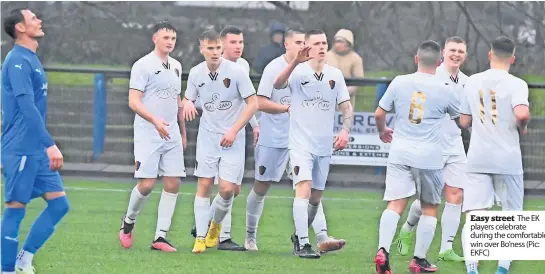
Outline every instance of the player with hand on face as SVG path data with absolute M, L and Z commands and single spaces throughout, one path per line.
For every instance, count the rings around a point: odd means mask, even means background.
M 6 33 L 15 40 L 15 46 L 7 55 L 2 66 L 2 91 L 1 95 L 2 111 L 1 158 L 4 176 L 4 209 L 1 226 L 1 268 L 3 274 L 35 274 L 32 262 L 34 256 L 53 234 L 57 225 L 69 210 L 69 203 L 63 188 L 63 182 L 58 172 L 63 167 L 63 156 L 45 127 L 48 85 L 45 72 L 36 54 L 39 39 L 45 35 L 42 29 L 42 21 L 28 8 L 13 9 L 4 19 L 3 26 Z M 33 198 L 42 197 L 47 203 L 46 207 L 33 223 L 18 256 L 20 225 L 26 213 L 26 206 Z
M 467 161 L 461 131 L 455 121 L 451 120 L 447 115 L 444 119 L 443 130 L 443 174 L 445 182 L 444 190 L 446 201 L 441 222 L 442 234 L 440 252 L 438 258 L 439 260 L 460 262 L 465 259 L 456 254 L 452 247 L 453 241 L 457 233 L 460 222 L 464 185 L 468 180 L 466 174 L 466 165 Z M 463 88 L 468 78 L 460 69 L 466 58 L 467 45 L 463 39 L 457 36 L 446 39 L 443 51 L 443 63 L 436 70 L 436 76 L 443 82 L 455 90 L 455 94 L 460 98 L 463 94 Z M 408 218 L 401 229 L 396 243 L 401 255 L 406 255 L 411 247 L 414 234 L 414 229 L 418 222 L 422 213 L 421 205 L 419 200 L 415 200 L 410 207 Z
M 530 118 L 530 114 L 528 96 L 529 92 L 527 83 L 523 80 L 510 74 L 509 70 L 515 59 L 515 43 L 507 37 L 499 37 L 491 42 L 491 49 L 489 53 L 490 69 L 473 75 L 467 81 L 461 101 L 461 110 L 460 125 L 462 129 L 472 128 L 469 150 L 467 156 L 467 175 L 469 180 L 466 187 L 471 190 L 464 193 L 463 211 L 467 213 L 476 210 L 486 210 L 494 206 L 494 200 L 497 196 L 503 211 L 522 211 L 524 195 L 523 167 L 520 146 L 520 135 L 525 135 Z M 508 274 L 511 263 L 509 260 L 498 261 L 498 268 L 496 274 Z M 466 259 L 467 274 L 477 274 L 478 262 Z M 466 242 L 470 232 L 467 222 L 463 227 L 462 238 L 464 252 L 467 256 Z
M 289 109 L 291 92 L 289 88 L 281 89 L 273 89 L 273 82 L 278 75 L 296 56 L 299 51 L 304 47 L 305 33 L 299 30 L 289 29 L 286 33 L 285 43 L 286 53 L 270 62 L 265 68 L 257 91 L 259 107 L 263 112 L 260 118 L 263 129 L 261 136 L 255 149 L 255 176 L 256 180 L 247 200 L 246 217 L 246 226 L 247 234 L 245 242 L 245 248 L 257 252 L 257 231 L 259 220 L 262 214 L 265 197 L 272 183 L 280 181 L 289 161 L 288 141 L 289 123 Z M 312 225 L 316 234 L 318 251 L 323 253 L 340 249 L 345 245 L 346 241 L 341 239 L 337 240 L 327 235 L 327 224 L 321 202 Z
M 183 152 L 186 146 L 185 122 L 181 114 L 181 85 L 182 67 L 180 63 L 169 55 L 174 49 L 176 41 L 176 29 L 167 22 L 160 22 L 154 26 L 152 39 L 155 45 L 154 50 L 135 62 L 132 68 L 129 87 L 129 106 L 135 112 L 134 133 L 135 178 L 139 181 L 131 193 L 127 212 L 123 220 L 119 238 L 121 245 L 126 248 L 132 247 L 133 231 L 136 220 L 155 185 L 158 176 L 162 176 L 163 189 L 159 203 L 157 225 L 154 239 L 151 246 L 153 250 L 172 252 L 177 251 L 166 239 L 166 235 L 170 228 L 177 200 L 180 183 L 180 178 L 186 177 Z
M 221 57 L 222 49 L 222 44 L 219 34 L 211 29 L 202 33 L 199 39 L 201 52 L 206 60 L 190 70 L 185 97 L 183 101 L 183 112 L 186 120 L 194 120 L 197 113 L 194 103 L 196 99 L 200 100 L 203 107 L 203 112 L 199 126 L 197 141 L 195 175 L 198 179 L 198 183 L 194 206 L 197 235 L 193 251 L 195 253 L 203 253 L 207 247 L 214 247 L 218 245 L 222 223 L 232 204 L 234 193 L 239 182 L 240 171 L 245 160 L 244 156 L 245 148 L 245 126 L 258 109 L 255 90 L 247 72 L 239 65 Z M 214 177 L 219 173 L 219 195 L 210 206 L 210 196 L 213 185 Z M 210 211 L 214 213 L 207 233 Z
M 395 77 L 379 102 L 379 106 L 375 113 L 376 125 L 382 141 L 386 143 L 391 143 L 387 166 L 384 198 L 388 204 L 380 219 L 378 250 L 375 259 L 377 274 L 392 274 L 389 263 L 389 250 L 392 243 L 400 216 L 404 211 L 411 196 L 415 195 L 422 205 L 422 215 L 416 233 L 416 242 L 413 260 L 410 262 L 409 269 L 410 273 L 432 273 L 438 270 L 437 266 L 430 264 L 426 257 L 434 235 L 437 222 L 436 216 L 441 200 L 441 194 L 444 183 L 442 171 L 442 158 L 443 120 L 447 114 L 453 119 L 457 119 L 459 115 L 459 101 L 453 90 L 435 76 L 437 67 L 440 63 L 441 51 L 439 44 L 433 41 L 425 41 L 419 46 L 415 61 L 419 70 L 415 73 Z M 386 111 L 396 110 L 395 132 L 386 127 Z
M 330 161 L 333 150 L 331 141 L 334 140 L 333 146 L 336 151 L 346 148 L 353 120 L 353 112 L 347 87 L 342 72 L 338 69 L 325 64 L 325 54 L 327 50 L 327 38 L 324 32 L 320 30 L 311 30 L 305 34 L 305 45 L 280 73 L 273 82 L 273 88 L 278 89 L 289 88 L 291 94 L 289 137 L 289 157 L 291 164 L 295 194 L 293 209 L 295 232 L 292 236 L 294 254 L 302 258 L 320 258 L 320 254 L 313 250 L 308 237 L 308 228 L 313 223 L 321 202 L 322 192 L 324 191 L 329 171 Z M 340 133 L 334 137 L 335 104 L 338 104 L 343 116 L 343 127 Z

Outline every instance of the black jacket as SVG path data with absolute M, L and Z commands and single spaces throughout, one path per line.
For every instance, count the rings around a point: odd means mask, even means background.
M 284 46 L 274 42 L 272 42 L 260 49 L 259 53 L 254 62 L 254 69 L 258 74 L 262 74 L 263 73 L 264 69 L 271 61 L 285 53 L 285 49 Z

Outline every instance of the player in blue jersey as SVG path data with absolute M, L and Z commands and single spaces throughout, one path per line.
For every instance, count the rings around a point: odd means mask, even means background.
M 56 226 L 69 210 L 69 204 L 63 189 L 63 183 L 58 171 L 63 165 L 63 157 L 46 128 L 47 80 L 41 64 L 36 54 L 38 39 L 44 36 L 42 29 L 42 21 L 28 9 L 15 9 L 10 12 L 3 22 L 4 31 L 15 40 L 15 47 L 7 54 L 2 67 L 2 116 L 3 122 L 1 154 L 4 176 L 4 195 L 5 209 L 2 217 L 1 230 L 1 265 L 3 274 L 35 274 L 32 262 L 34 254 L 40 249 L 53 233 Z M 25 215 L 26 206 L 32 199 L 40 196 L 46 200 L 47 206 L 34 222 L 19 255 L 17 255 L 20 224 Z

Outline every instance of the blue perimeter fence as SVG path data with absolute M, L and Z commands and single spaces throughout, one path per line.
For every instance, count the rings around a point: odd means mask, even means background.
M 130 78 L 130 70 L 98 69 L 82 69 L 55 67 L 44 67 L 45 71 L 50 72 L 61 72 L 76 73 L 95 74 L 94 81 L 93 130 L 93 156 L 94 160 L 98 160 L 104 151 L 104 146 L 106 137 L 107 97 L 107 84 L 110 79 L 117 78 Z M 376 100 L 375 103 L 377 106 L 380 99 L 381 99 L 392 79 L 384 78 L 375 79 L 371 78 L 351 79 L 353 78 L 345 79 L 347 86 L 367 86 L 376 85 L 376 90 L 375 96 Z M 529 89 L 545 89 L 545 83 L 528 83 Z M 261 75 L 249 75 L 252 82 L 257 83 L 261 80 Z M 182 81 L 187 81 L 189 73 L 182 73 Z

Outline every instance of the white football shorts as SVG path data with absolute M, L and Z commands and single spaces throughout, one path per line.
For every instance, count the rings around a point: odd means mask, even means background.
M 435 170 L 421 169 L 399 164 L 387 163 L 386 180 L 385 179 L 386 186 L 384 196 L 384 200 L 389 201 L 397 200 L 411 197 L 415 194 L 417 199 L 429 204 L 437 205 L 441 203 L 442 190 L 444 185 L 443 177 L 441 169 Z
M 151 178 L 157 178 L 158 176 L 175 177 L 186 177 L 183 148 L 181 140 L 172 142 L 134 141 L 135 170 L 134 177 L 138 179 Z
M 494 204 L 496 198 L 504 211 L 518 211 L 523 210 L 524 186 L 523 175 L 506 175 L 494 174 L 472 173 L 466 173 L 469 179 L 467 184 L 466 191 L 464 191 L 463 210 L 465 212 L 473 210 L 487 209 L 491 208 Z
M 289 159 L 292 171 L 293 181 L 294 186 L 302 181 L 312 181 L 312 188 L 318 190 L 324 190 L 326 185 L 327 180 L 330 167 L 331 156 L 319 156 L 300 150 L 289 149 Z
M 223 136 L 223 134 L 214 133 L 200 127 L 197 137 L 196 156 L 195 172 L 194 173 L 195 177 L 208 178 L 214 178 L 218 174 L 220 178 L 229 182 L 237 184 L 240 179 L 241 171 L 243 171 L 245 158 L 245 131 L 241 130 L 237 135 L 232 146 L 228 148 L 221 147 L 220 143 Z
M 280 182 L 288 164 L 289 156 L 289 152 L 288 148 L 275 148 L 258 145 L 255 148 L 255 179 L 262 182 Z
M 466 173 L 467 160 L 465 155 L 443 155 L 443 175 L 446 185 L 457 188 L 464 189 L 467 183 L 468 179 Z

